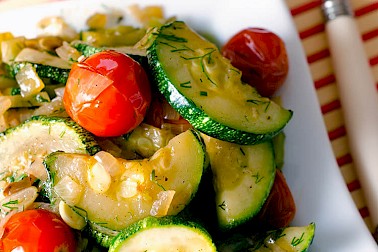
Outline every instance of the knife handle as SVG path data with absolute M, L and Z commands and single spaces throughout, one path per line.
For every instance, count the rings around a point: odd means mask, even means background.
M 363 44 L 360 33 L 354 20 L 351 15 L 340 15 L 326 23 L 326 28 L 332 60 L 345 122 L 346 129 L 352 157 L 355 165 L 357 174 L 362 188 L 365 195 L 366 201 L 374 227 L 378 227 L 378 94 L 377 89 Z

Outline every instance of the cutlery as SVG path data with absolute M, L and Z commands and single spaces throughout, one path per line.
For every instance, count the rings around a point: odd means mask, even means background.
M 346 0 L 323 0 L 322 4 L 322 8 L 326 21 L 325 28 L 329 44 L 330 52 L 340 98 L 351 153 L 358 177 L 364 194 L 371 218 L 374 229 L 378 226 L 378 96 L 377 89 L 363 44 L 361 36 L 353 16 L 353 13 L 349 4 Z

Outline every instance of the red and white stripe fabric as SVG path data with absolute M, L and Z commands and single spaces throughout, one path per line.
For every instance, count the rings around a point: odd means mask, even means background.
M 348 135 L 345 129 L 342 113 L 342 107 L 339 100 L 335 77 L 333 72 L 327 40 L 325 32 L 325 25 L 321 9 L 322 0 L 286 0 L 288 6 L 293 17 L 306 54 L 312 76 L 317 93 L 323 115 L 324 120 L 337 162 L 354 201 L 366 223 L 372 232 L 373 230 L 361 187 L 356 174 L 355 169 L 348 145 Z M 360 32 L 371 67 L 373 74 L 378 86 L 378 0 L 350 0 L 350 4 L 353 10 L 358 28 Z

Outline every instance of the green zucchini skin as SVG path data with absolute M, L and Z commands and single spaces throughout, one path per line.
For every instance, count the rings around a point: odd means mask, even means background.
M 203 109 L 201 104 L 196 104 L 191 97 L 186 96 L 183 92 L 179 90 L 179 86 L 185 84 L 184 80 L 165 69 L 165 65 L 161 61 L 161 57 L 167 57 L 174 62 L 178 61 L 185 56 L 170 54 L 172 55 L 159 55 L 159 48 L 166 46 L 176 47 L 176 44 L 170 46 L 167 42 L 177 43 L 182 43 L 184 48 L 189 48 L 194 51 L 199 48 L 191 48 L 190 38 L 176 36 L 175 30 L 186 29 L 185 22 L 177 21 L 163 26 L 157 34 L 155 39 L 147 50 L 147 56 L 152 78 L 154 79 L 158 88 L 173 108 L 177 110 L 185 119 L 189 121 L 194 128 L 210 136 L 226 141 L 241 144 L 256 144 L 270 139 L 282 131 L 292 116 L 293 112 L 282 108 L 279 123 L 273 122 L 278 125 L 272 130 L 261 133 L 252 129 L 249 131 L 237 129 L 237 127 L 232 126 L 219 122 L 218 118 L 211 116 Z M 251 87 L 252 96 L 256 98 L 257 103 L 270 103 L 271 101 L 260 100 L 262 97 Z M 204 79 L 195 80 L 197 83 L 202 82 L 209 76 L 205 76 Z M 172 49 L 176 54 L 179 49 Z M 261 117 L 265 116 L 268 118 L 270 115 L 261 115 Z M 254 103 L 255 100 L 251 100 L 250 103 Z M 186 68 L 180 65 L 179 68 Z M 240 81 L 240 85 L 245 85 Z M 238 71 L 236 68 L 231 70 Z M 269 118 L 267 121 L 274 120 Z M 225 71 L 229 71 L 227 68 Z M 187 71 L 190 72 L 189 68 Z
M 40 64 L 36 63 L 20 62 L 14 62 L 6 66 L 8 72 L 10 76 L 14 78 L 20 69 L 26 64 L 31 64 L 35 69 L 37 73 L 40 78 L 46 78 L 51 80 L 57 83 L 65 84 L 67 81 L 69 75 L 70 69 L 59 68 L 57 67 Z
M 97 245 L 107 249 L 108 248 L 112 245 L 113 241 L 120 232 L 102 227 L 96 224 L 89 221 L 88 220 L 88 225 L 85 227 L 84 232 L 91 240 L 92 241 Z
M 73 43 L 73 45 L 72 46 L 77 50 L 84 56 L 87 57 L 96 53 L 103 51 L 104 49 L 100 47 L 96 47 L 85 43 L 76 42 L 78 43 Z
M 54 142 L 48 143 L 44 142 L 43 137 L 51 137 L 49 136 L 39 135 L 40 128 L 48 128 L 49 132 L 53 132 L 53 128 L 60 132 L 58 136 L 52 136 L 58 141 L 57 139 L 62 139 L 68 131 L 75 135 L 75 139 L 71 139 L 68 141 L 79 141 L 74 144 L 81 147 L 75 150 L 78 153 L 85 153 L 91 155 L 93 155 L 102 149 L 100 147 L 97 143 L 92 134 L 83 128 L 71 119 L 63 117 L 38 115 L 40 116 L 34 116 L 17 126 L 6 130 L 0 133 L 0 155 L 13 155 L 13 153 L 9 153 L 10 149 L 18 149 L 13 146 L 18 141 L 25 141 L 18 144 L 20 149 L 25 149 L 25 151 L 32 151 L 33 147 L 34 141 L 41 141 L 41 143 L 46 143 L 47 153 L 57 151 L 57 149 L 50 145 L 54 145 Z M 64 146 L 70 146 L 69 142 Z
M 217 248 L 219 252 L 242 252 L 246 251 L 261 252 L 288 251 L 286 252 L 306 252 L 311 245 L 315 236 L 316 225 L 313 222 L 305 226 L 295 226 L 283 228 L 275 230 L 265 231 L 252 234 L 244 233 L 235 233 L 224 239 L 216 241 Z
M 276 171 L 276 167 L 274 157 L 274 151 L 272 141 L 268 141 L 254 145 L 241 145 L 224 141 L 204 135 L 203 136 L 210 162 L 210 166 L 213 174 L 213 184 L 215 192 L 215 198 L 217 218 L 218 224 L 220 229 L 226 231 L 237 227 L 247 222 L 257 215 L 261 209 L 269 195 L 274 182 Z
M 69 117 L 47 116 L 41 115 L 37 115 L 39 116 L 34 116 L 27 120 L 24 124 L 32 123 L 34 122 L 38 124 L 47 126 L 52 127 L 56 124 L 64 124 L 68 128 L 72 130 L 78 134 L 81 143 L 83 147 L 78 153 L 85 153 L 91 155 L 93 155 L 100 151 L 101 149 L 94 137 L 93 134 L 83 128 Z M 3 134 L 0 133 L 0 139 Z M 8 130 L 12 132 L 12 128 Z M 5 135 L 8 133 L 4 133 Z M 18 126 L 21 127 L 23 126 Z
M 103 247 L 109 246 L 109 242 L 116 233 L 147 216 L 154 216 L 177 215 L 190 203 L 197 193 L 206 164 L 205 147 L 199 134 L 194 130 L 189 130 L 171 139 L 167 145 L 154 153 L 152 157 L 141 160 L 132 160 L 118 159 L 120 167 L 120 173 L 112 177 L 112 181 L 107 190 L 103 192 L 95 191 L 88 181 L 88 173 L 93 167 L 93 157 L 88 155 L 58 152 L 54 152 L 45 157 L 43 163 L 48 175 L 44 186 L 47 196 L 51 202 L 58 202 L 62 200 L 87 221 L 87 231 L 93 239 Z M 122 183 L 132 176 L 138 178 L 140 189 L 131 197 L 123 197 L 125 190 Z M 174 195 L 166 212 L 160 214 L 157 204 L 161 193 L 169 190 L 175 190 Z M 59 191 L 56 186 L 66 177 L 68 177 L 83 189 L 73 191 L 77 194 L 64 193 L 67 191 Z M 69 203 L 72 198 L 77 199 L 77 202 Z
M 211 236 L 202 226 L 195 222 L 183 219 L 179 217 L 175 216 L 168 216 L 159 218 L 153 217 L 147 217 L 131 225 L 125 229 L 121 231 L 119 235 L 114 239 L 112 244 L 109 249 L 109 252 L 123 251 L 127 251 L 128 246 L 136 248 L 132 245 L 125 245 L 130 239 L 134 239 L 135 237 L 144 235 L 143 240 L 147 242 L 149 238 L 145 231 L 148 231 L 152 229 L 156 229 L 159 233 L 159 229 L 166 228 L 170 229 L 169 233 L 170 232 L 172 236 L 172 240 L 171 244 L 165 244 L 170 247 L 165 250 L 161 250 L 161 248 L 155 251 L 169 251 L 175 248 L 174 237 L 180 237 L 181 230 L 184 229 L 193 233 L 197 235 L 195 236 L 201 237 L 201 243 L 206 246 L 200 249 L 203 251 L 215 252 L 216 248 L 212 240 Z M 193 241 L 189 239 L 186 244 L 179 244 L 178 250 L 179 252 L 179 248 L 187 248 L 191 246 Z M 145 247 L 141 244 L 140 250 L 129 250 L 132 251 L 148 251 L 148 246 Z M 160 244 L 153 243 L 149 246 L 159 246 Z
M 88 57 L 96 53 L 101 52 L 107 50 L 113 50 L 117 51 L 117 49 L 116 47 L 112 48 L 102 47 L 98 47 L 82 42 L 76 42 L 72 44 L 73 47 L 80 52 L 83 56 Z M 126 54 L 129 56 L 133 59 L 139 63 L 143 66 L 146 66 L 147 64 L 147 58 L 144 56 L 130 54 Z M 122 52 L 122 50 L 119 50 L 119 52 Z

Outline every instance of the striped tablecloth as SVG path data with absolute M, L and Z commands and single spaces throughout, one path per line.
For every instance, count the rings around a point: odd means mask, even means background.
M 339 100 L 334 73 L 332 68 L 325 30 L 325 26 L 320 6 L 321 6 L 322 0 L 286 0 L 294 20 L 305 51 L 318 97 L 320 102 L 324 120 L 338 165 L 356 205 L 370 230 L 373 230 L 361 187 L 356 174 L 355 169 L 348 145 L 348 137 L 344 126 L 344 122 L 342 114 L 342 108 Z M 378 0 L 349 0 L 355 15 L 357 24 L 361 34 L 370 63 L 372 71 L 378 84 Z M 48 0 L 0 0 L 0 11 L 24 5 L 50 1 Z
M 356 205 L 370 230 L 373 231 L 369 214 L 358 178 L 356 174 L 355 169 L 348 144 L 348 136 L 344 126 L 344 122 L 342 114 L 342 108 L 340 103 L 334 74 L 331 62 L 325 31 L 325 25 L 321 10 L 321 0 L 286 0 L 294 20 L 305 51 L 320 104 L 324 120 L 337 162 L 350 192 Z M 357 24 L 360 31 L 375 80 L 378 85 L 378 0 L 350 0 Z

